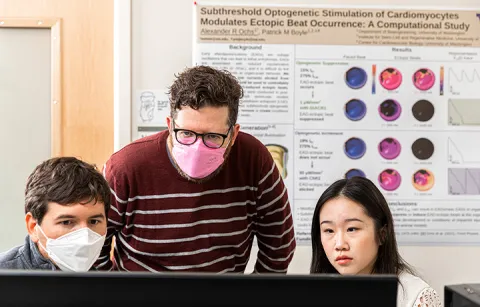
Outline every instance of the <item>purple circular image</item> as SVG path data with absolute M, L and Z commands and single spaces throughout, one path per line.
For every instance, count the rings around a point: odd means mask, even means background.
M 399 118 L 402 110 L 401 105 L 395 100 L 391 99 L 387 99 L 378 106 L 379 113 L 382 118 L 383 119 L 387 121 L 393 121 Z
M 366 104 L 361 100 L 357 99 L 353 99 L 349 101 L 348 101 L 345 106 L 345 114 L 347 118 L 353 121 L 357 121 L 362 119 L 365 115 L 367 111 L 367 109 Z
M 400 186 L 401 182 L 401 177 L 397 170 L 391 169 L 386 169 L 380 173 L 378 178 L 380 186 L 385 190 L 389 191 L 393 191 L 397 189 Z
M 362 157 L 365 153 L 367 148 L 366 147 L 366 143 L 361 139 L 356 137 L 352 137 L 345 142 L 344 147 L 344 151 L 347 156 L 352 159 L 358 159 Z
M 345 177 L 346 179 L 350 179 L 354 177 L 366 177 L 365 173 L 362 170 L 358 169 L 351 169 L 345 173 Z
M 394 159 L 400 154 L 401 150 L 401 145 L 399 141 L 394 138 L 385 138 L 379 143 L 378 148 L 380 155 L 384 158 L 389 160 Z
M 353 89 L 358 89 L 363 87 L 366 83 L 368 78 L 367 74 L 365 70 L 359 67 L 351 67 L 345 74 L 345 81 L 348 86 Z

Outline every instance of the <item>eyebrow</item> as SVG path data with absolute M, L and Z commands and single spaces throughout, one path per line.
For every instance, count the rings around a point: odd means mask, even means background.
M 204 131 L 201 133 L 194 130 L 189 129 L 185 128 L 181 128 L 173 119 L 174 129 L 176 125 L 177 127 L 177 129 L 180 130 L 185 130 L 199 134 L 213 134 L 228 135 L 232 129 L 233 127 L 233 126 L 227 123 L 227 129 L 228 129 L 226 133 L 220 132 L 206 132 Z
M 91 219 L 97 218 L 101 218 L 105 219 L 105 215 L 103 214 L 99 214 L 89 217 Z
M 77 218 L 76 216 L 64 214 L 55 218 L 55 220 L 66 219 L 73 219 Z M 96 214 L 98 215 L 90 216 L 89 219 L 101 218 L 105 219 L 105 215 L 103 214 Z
M 76 218 L 76 217 L 72 215 L 68 215 L 65 214 L 58 216 L 54 219 L 56 220 L 63 219 L 69 219 Z
M 364 223 L 363 221 L 357 218 L 351 218 L 343 220 L 346 222 L 351 222 L 355 221 Z M 325 224 L 333 224 L 333 222 L 328 220 L 325 220 L 321 222 L 320 225 Z

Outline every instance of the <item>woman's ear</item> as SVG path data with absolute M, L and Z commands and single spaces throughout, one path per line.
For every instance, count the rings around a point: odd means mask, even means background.
M 379 242 L 380 240 L 379 244 L 382 245 L 384 244 L 387 238 L 387 225 L 383 225 L 385 226 L 382 226 L 379 232 Z

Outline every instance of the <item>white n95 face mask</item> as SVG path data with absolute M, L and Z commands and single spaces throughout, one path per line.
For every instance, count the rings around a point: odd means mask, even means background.
M 97 259 L 98 258 L 105 241 L 105 236 L 100 235 L 88 228 L 82 228 L 64 235 L 56 239 L 51 239 L 47 237 L 39 225 L 37 225 L 38 228 L 47 240 L 45 248 L 39 241 L 39 245 L 45 250 L 52 261 L 63 271 L 83 272 L 88 271 Z

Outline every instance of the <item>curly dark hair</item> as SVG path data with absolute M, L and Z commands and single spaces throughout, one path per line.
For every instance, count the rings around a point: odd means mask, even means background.
M 225 70 L 220 70 L 207 66 L 197 66 L 187 69 L 175 76 L 177 78 L 169 89 L 171 115 L 174 119 L 177 113 L 182 107 L 187 106 L 196 110 L 206 106 L 219 107 L 227 106 L 229 111 L 228 122 L 229 127 L 236 124 L 238 115 L 239 102 L 243 95 L 243 90 L 237 79 L 229 72 Z
M 102 175 L 95 166 L 82 161 L 74 157 L 60 157 L 47 160 L 43 162 L 35 168 L 28 178 L 25 190 L 25 213 L 30 212 L 40 225 L 48 209 L 48 203 L 53 202 L 67 206 L 72 204 L 79 203 L 86 204 L 94 200 L 103 203 L 107 215 L 111 202 L 111 194 L 109 185 Z

